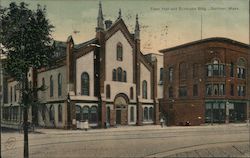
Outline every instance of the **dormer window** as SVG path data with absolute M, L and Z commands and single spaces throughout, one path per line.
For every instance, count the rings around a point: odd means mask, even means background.
M 121 43 L 118 43 L 117 46 L 117 51 L 116 49 L 117 53 L 117 59 L 118 61 L 122 61 L 123 59 L 123 48 Z

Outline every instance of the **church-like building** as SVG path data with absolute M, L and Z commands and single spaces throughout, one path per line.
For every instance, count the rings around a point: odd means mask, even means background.
M 123 125 L 136 125 L 159 124 L 159 100 L 161 100 L 163 93 L 163 56 L 151 54 L 144 55 L 141 51 L 140 40 L 140 29 L 138 15 L 136 15 L 135 29 L 133 33 L 129 31 L 123 19 L 120 11 L 117 19 L 113 22 L 109 20 L 104 21 L 101 3 L 99 5 L 96 32 L 96 36 L 88 41 L 80 44 L 75 44 L 72 36 L 69 36 L 66 42 L 55 42 L 56 48 L 56 52 L 54 55 L 54 62 L 53 66 L 48 67 L 37 70 L 31 70 L 29 74 L 30 84 L 31 87 L 39 87 L 43 85 L 47 90 L 41 91 L 34 95 L 37 103 L 31 107 L 29 114 L 29 120 L 40 126 L 54 128 L 62 128 L 71 129 L 80 128 L 82 122 L 88 121 L 90 127 L 99 127 Z M 3 124 L 8 125 L 19 124 L 22 119 L 22 108 L 19 102 L 19 96 L 18 83 L 12 79 L 5 79 L 5 93 L 3 111 Z

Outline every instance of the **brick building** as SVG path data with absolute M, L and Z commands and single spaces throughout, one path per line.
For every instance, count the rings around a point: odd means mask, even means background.
M 209 38 L 165 49 L 159 51 L 164 54 L 164 70 L 165 74 L 163 107 L 164 111 L 167 116 L 169 125 L 184 125 L 188 121 L 193 125 L 199 125 L 205 123 L 216 123 L 239 122 L 243 122 L 249 118 L 250 94 L 250 58 L 249 45 L 225 38 Z

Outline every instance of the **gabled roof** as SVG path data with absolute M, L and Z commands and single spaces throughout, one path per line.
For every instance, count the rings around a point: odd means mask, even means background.
M 105 37 L 106 41 L 108 39 L 114 34 L 118 31 L 120 30 L 124 35 L 125 37 L 133 48 L 134 46 L 134 39 L 131 37 L 133 37 L 127 27 L 122 18 L 120 18 L 116 20 L 108 30 L 107 28 Z
M 208 38 L 196 41 L 191 42 L 184 44 L 173 47 L 160 50 L 159 51 L 159 52 L 164 53 L 168 51 L 172 51 L 173 50 L 182 48 L 195 45 L 209 42 L 222 42 L 236 45 L 247 48 L 250 48 L 250 45 L 248 44 L 242 43 L 238 41 L 233 40 L 228 38 L 218 37 L 211 37 L 213 38 Z

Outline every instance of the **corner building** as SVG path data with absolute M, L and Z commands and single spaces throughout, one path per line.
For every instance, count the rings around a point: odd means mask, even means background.
M 198 125 L 206 123 L 215 123 L 244 122 L 249 118 L 250 94 L 250 90 L 249 86 L 250 80 L 250 58 L 249 45 L 225 38 L 209 38 L 162 50 L 160 52 L 164 53 L 164 65 L 165 75 L 163 103 L 164 111 L 168 117 L 168 125 L 184 125 L 189 122 L 193 125 Z

